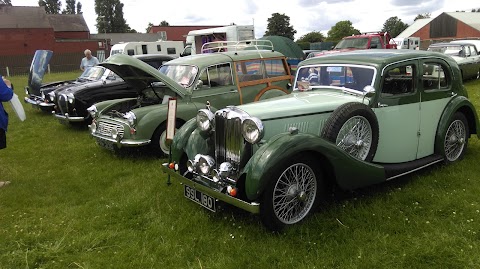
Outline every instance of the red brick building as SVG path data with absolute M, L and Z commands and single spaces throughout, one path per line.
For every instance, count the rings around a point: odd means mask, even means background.
M 55 53 L 51 63 L 53 71 L 61 66 L 68 66 L 67 70 L 76 70 L 83 55 L 84 50 L 88 48 L 94 53 L 105 55 L 104 40 L 90 39 L 90 31 L 82 15 L 50 14 L 46 14 L 44 7 L 10 6 L 0 5 L 0 74 L 8 75 L 7 74 L 27 73 L 35 51 L 40 49 L 51 50 Z
M 176 41 L 183 41 L 185 42 L 188 32 L 194 30 L 198 30 L 211 28 L 222 27 L 226 25 L 211 25 L 209 26 L 152 26 L 150 29 L 149 33 L 162 33 L 162 36 L 163 40 Z
M 434 18 L 422 19 L 417 20 L 405 30 L 397 36 L 400 37 L 420 37 L 421 43 L 421 49 L 426 49 L 431 43 L 448 42 L 457 39 L 480 39 L 480 12 L 444 12 Z

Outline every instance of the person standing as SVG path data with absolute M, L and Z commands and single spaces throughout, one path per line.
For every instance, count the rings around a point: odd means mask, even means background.
M 6 148 L 6 134 L 8 123 L 8 115 L 3 106 L 2 102 L 6 102 L 11 100 L 13 96 L 13 94 L 12 85 L 10 81 L 2 77 L 2 79 L 0 79 L 0 149 L 2 149 Z M 7 186 L 10 182 L 8 181 L 0 181 L 0 187 Z
M 99 64 L 99 60 L 94 56 L 92 56 L 92 54 L 90 50 L 88 49 L 87 48 L 84 52 L 85 57 L 81 59 L 80 69 L 83 71 L 91 67 L 95 66 Z

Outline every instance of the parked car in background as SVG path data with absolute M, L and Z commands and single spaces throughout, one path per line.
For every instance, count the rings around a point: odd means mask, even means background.
M 188 121 L 176 133 L 171 146 L 170 161 L 162 166 L 162 170 L 183 184 L 185 197 L 214 212 L 218 203 L 224 202 L 259 215 L 265 226 L 277 231 L 301 221 L 317 208 L 334 185 L 342 189 L 354 189 L 387 181 L 435 164 L 456 162 L 464 156 L 470 135 L 479 133 L 479 124 L 475 108 L 469 100 L 461 79 L 459 66 L 451 57 L 435 52 L 412 50 L 355 50 L 305 60 L 299 65 L 292 94 L 255 103 L 228 107 L 215 112 L 200 108 L 195 119 Z M 436 70 L 435 76 L 424 70 Z M 306 73 L 313 75 L 307 80 Z
M 453 44 L 463 43 L 467 43 L 475 45 L 477 52 L 480 52 L 480 39 L 457 39 L 459 40 L 454 40 L 449 42 Z
M 52 91 L 49 95 L 51 103 L 55 103 L 54 112 L 55 117 L 62 122 L 79 122 L 90 123 L 92 118 L 86 109 L 95 103 L 107 100 L 126 98 L 133 98 L 137 96 L 137 89 L 133 86 L 128 84 L 119 76 L 109 69 L 102 66 L 96 66 L 89 69 L 94 69 L 89 73 L 98 72 L 94 77 L 99 79 L 83 84 L 67 87 L 61 90 Z M 158 68 L 174 58 L 173 56 L 156 54 L 150 55 L 142 55 L 128 56 L 139 60 L 154 68 Z
M 25 88 L 27 95 L 23 101 L 45 112 L 51 113 L 53 111 L 58 114 L 59 118 L 69 121 L 85 121 L 83 120 L 90 115 L 84 110 L 94 102 L 115 98 L 131 97 L 136 96 L 136 91 L 129 86 L 112 71 L 100 66 L 96 66 L 85 70 L 76 80 L 70 80 L 41 84 L 44 75 L 48 68 L 48 64 L 53 54 L 51 51 L 43 50 L 37 50 L 32 61 L 29 77 L 28 84 Z M 143 61 L 156 68 L 160 67 L 165 62 L 175 58 L 174 57 L 165 55 L 139 55 L 134 57 Z M 78 101 L 76 105 L 70 104 L 71 111 L 66 110 L 62 113 L 60 107 L 55 103 L 62 94 L 65 94 L 65 98 L 75 101 L 71 98 L 78 94 Z M 66 117 L 65 113 L 69 113 L 70 118 Z M 87 107 L 82 108 L 82 105 Z
M 135 85 L 139 97 L 119 100 L 114 100 L 97 103 L 89 109 L 95 119 L 90 126 L 92 136 L 96 138 L 98 144 L 109 149 L 119 149 L 123 147 L 134 147 L 150 145 L 159 155 L 168 154 L 169 148 L 165 142 L 165 136 L 167 112 L 167 103 L 170 97 L 178 100 L 176 128 L 180 128 L 184 123 L 196 115 L 198 109 L 206 107 L 208 103 L 212 104 L 211 109 L 216 110 L 229 105 L 237 105 L 289 94 L 291 90 L 291 76 L 285 56 L 278 52 L 270 50 L 228 50 L 230 51 L 191 55 L 173 60 L 163 65 L 158 71 L 134 59 L 119 55 L 114 55 L 100 65 L 112 70 L 127 81 L 131 85 Z M 215 46 L 217 50 L 222 51 L 221 47 Z
M 476 79 L 480 78 L 480 56 L 475 45 L 471 43 L 463 43 L 458 42 L 454 43 L 435 43 L 430 45 L 427 50 L 432 51 L 439 52 L 451 56 L 458 64 L 460 68 L 461 72 L 461 76 L 463 80 L 472 79 L 472 78 Z

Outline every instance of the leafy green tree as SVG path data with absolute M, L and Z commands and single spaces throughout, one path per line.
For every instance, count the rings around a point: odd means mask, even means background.
M 391 17 L 385 21 L 385 22 L 382 29 L 383 32 L 389 32 L 392 37 L 396 37 L 408 27 L 408 24 L 404 23 L 396 16 L 392 17 Z
M 120 33 L 137 32 L 130 28 L 123 16 L 123 4 L 118 0 L 95 0 L 95 11 L 97 15 L 96 24 L 98 33 Z
M 76 2 L 76 0 L 66 0 L 66 7 L 62 12 L 62 14 L 76 14 L 75 6 Z
M 335 24 L 328 32 L 327 35 L 328 35 L 327 40 L 332 41 L 336 41 L 340 40 L 344 37 L 354 35 L 360 34 L 359 30 L 353 27 L 352 22 L 348 20 L 343 20 L 345 21 L 340 21 Z
M 271 17 L 268 19 L 267 30 L 264 35 L 267 36 L 271 36 L 275 35 L 279 36 L 283 36 L 291 39 L 294 40 L 294 36 L 297 31 L 290 25 L 290 17 L 285 15 L 286 14 L 273 13 Z
M 83 13 L 82 10 L 82 5 L 79 1 L 76 6 L 76 13 L 78 14 L 82 14 Z
M 170 26 L 170 25 L 167 21 L 163 20 L 164 21 L 161 21 L 159 26 Z
M 47 14 L 59 14 L 61 9 L 61 1 L 59 0 L 39 0 L 38 3 L 40 7 L 44 7 Z
M 325 40 L 325 37 L 321 32 L 315 31 L 308 33 L 300 37 L 296 42 L 308 42 L 310 43 L 321 42 Z
M 149 22 L 147 28 L 146 29 L 146 33 L 149 33 L 152 27 L 154 26 L 153 23 Z
M 431 17 L 431 13 L 422 13 L 424 14 L 419 14 L 415 17 L 414 21 L 416 21 L 418 19 L 430 18 Z
M 12 6 L 11 1 L 12 0 L 0 0 L 0 5 L 3 5 Z

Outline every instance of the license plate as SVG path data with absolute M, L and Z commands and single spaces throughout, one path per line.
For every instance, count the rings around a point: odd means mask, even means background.
M 214 212 L 216 211 L 216 209 L 215 198 L 214 198 L 195 189 L 187 185 L 184 185 L 184 193 L 185 197 L 210 210 Z
M 115 150 L 114 145 L 112 142 L 106 141 L 101 139 L 97 139 L 96 141 L 98 145 L 108 150 L 113 151 Z

